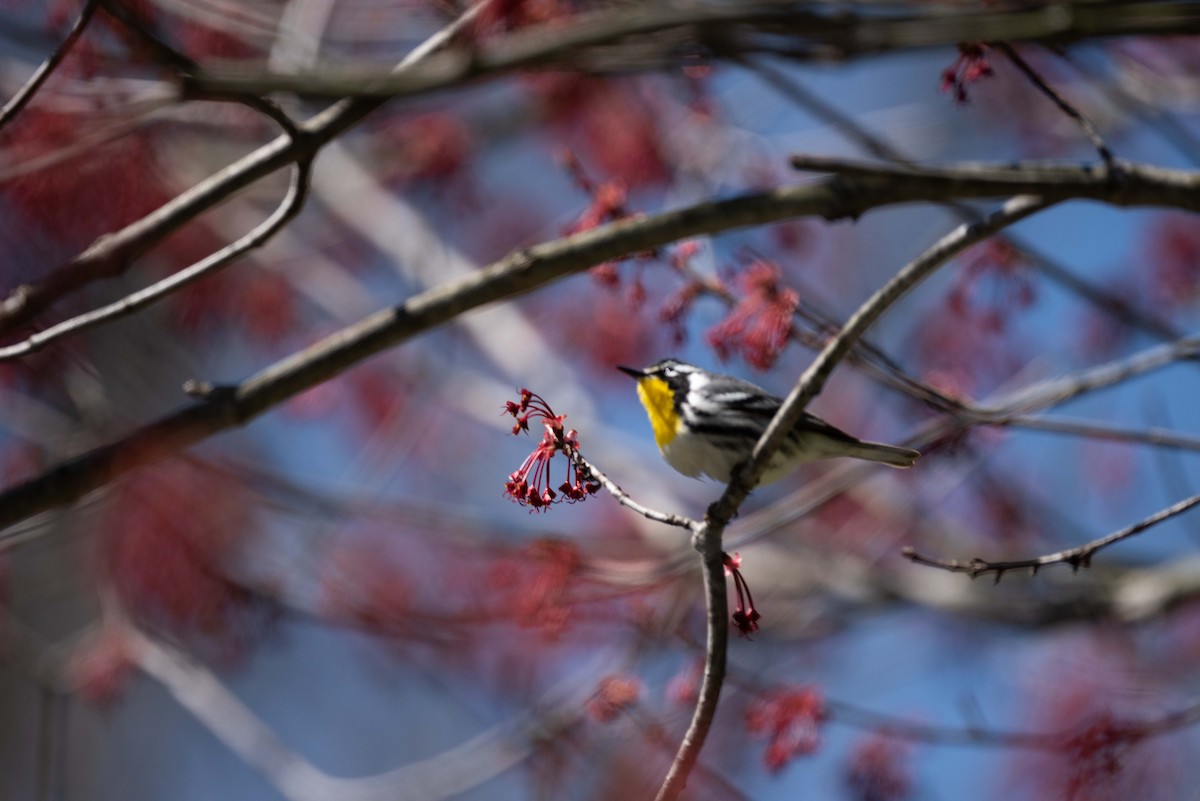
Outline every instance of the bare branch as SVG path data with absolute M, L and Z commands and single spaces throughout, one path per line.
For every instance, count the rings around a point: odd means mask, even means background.
M 184 79 L 187 86 L 227 94 L 263 94 L 285 92 L 318 97 L 412 97 L 526 69 L 574 69 L 595 72 L 628 72 L 633 64 L 645 70 L 679 62 L 679 53 L 698 51 L 713 58 L 735 58 L 754 53 L 773 53 L 797 60 L 821 60 L 950 45 L 967 40 L 1012 41 L 1063 44 L 1083 38 L 1142 35 L 1173 35 L 1200 31 L 1200 3 L 1143 2 L 1103 4 L 1080 2 L 1026 10 L 937 9 L 906 14 L 858 14 L 848 9 L 832 15 L 824 3 L 745 3 L 731 4 L 647 4 L 619 7 L 573 17 L 571 26 L 541 27 L 518 31 L 467 51 L 447 51 L 405 76 L 324 67 L 302 73 L 282 74 L 208 70 Z
M 1111 168 L 1116 167 L 1113 154 L 1092 122 L 1045 81 L 1039 73 L 1008 43 L 998 42 L 992 45 L 1003 52 L 1017 68 L 1038 90 L 1052 101 L 1059 109 L 1076 123 L 1105 163 Z
M 650 520 L 672 526 L 686 529 L 694 533 L 699 527 L 699 523 L 685 516 L 662 512 L 647 507 L 634 500 L 606 475 L 587 461 L 577 449 L 568 443 L 564 443 L 563 449 L 566 454 L 587 476 L 595 479 L 622 505 Z
M 946 560 L 924 556 L 911 547 L 904 548 L 902 554 L 913 562 L 953 572 L 967 573 L 972 578 L 993 573 L 997 582 L 1010 570 L 1027 569 L 1036 574 L 1042 567 L 1060 563 L 1069 564 L 1074 570 L 1090 567 L 1092 557 L 1098 551 L 1113 544 L 1136 535 L 1156 525 L 1183 513 L 1200 504 L 1200 495 L 1196 495 L 1177 503 L 1133 525 L 1104 537 L 1074 548 L 1032 558 L 1007 561 L 991 561 L 975 558 L 968 561 Z
M 997 420 L 993 424 L 1013 427 L 1104 440 L 1134 443 L 1181 450 L 1200 452 L 1200 437 L 1186 435 L 1172 430 L 1157 428 L 1138 429 L 1115 426 L 1095 421 L 1072 420 L 1060 418 L 1048 418 L 1028 416 L 1017 416 L 1001 421 Z
M 8 124 L 28 104 L 39 89 L 59 65 L 82 34 L 99 5 L 99 0 L 86 0 L 74 24 L 66 36 L 50 56 L 39 67 L 21 88 L 0 111 L 0 129 Z
M 82 253 L 34 282 L 19 286 L 0 302 L 0 336 L 28 323 L 63 298 L 92 282 L 123 273 L 133 261 L 162 239 L 257 180 L 295 162 L 312 159 L 322 146 L 355 125 L 381 105 L 383 101 L 372 99 L 350 99 L 333 104 L 307 121 L 268 143 L 190 188 L 148 215 L 118 231 L 101 236 Z M 448 42 L 488 4 L 489 0 L 483 0 L 423 42 L 406 56 L 394 70 L 398 74 L 410 69 Z M 272 103 L 261 99 L 203 90 L 198 87 L 184 95 L 208 98 L 220 97 L 250 104 L 267 114 Z
M 79 333 L 103 323 L 129 315 L 208 275 L 218 271 L 246 253 L 263 245 L 302 210 L 306 198 L 311 161 L 303 160 L 295 164 L 287 194 L 274 212 L 258 226 L 238 240 L 162 280 L 100 308 L 81 314 L 36 333 L 21 342 L 0 348 L 0 362 L 8 361 L 37 351 L 62 338 Z

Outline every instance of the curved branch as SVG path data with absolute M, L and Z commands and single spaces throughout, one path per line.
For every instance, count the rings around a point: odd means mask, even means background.
M 99 5 L 99 0 L 86 0 L 77 19 L 62 42 L 0 111 L 0 129 L 8 124 L 32 99 L 38 90 L 65 58 L 69 51 L 82 34 Z
M 384 102 L 376 99 L 348 99 L 333 104 L 305 122 L 226 167 L 177 196 L 146 216 L 118 231 L 100 236 L 85 251 L 34 282 L 19 286 L 0 302 L 0 336 L 19 328 L 71 293 L 92 282 L 123 273 L 133 261 L 156 243 L 243 188 L 287 165 L 314 157 L 322 146 L 355 125 Z M 448 42 L 486 6 L 486 1 L 477 4 L 413 49 L 394 70 L 397 74 L 411 69 Z M 247 102 L 245 98 L 232 97 L 227 93 L 197 90 L 194 96 L 217 97 Z M 269 101 L 260 101 L 266 105 L 258 110 L 269 113 Z
M 45 329 L 20 342 L 0 348 L 0 363 L 35 352 L 62 338 L 79 333 L 103 323 L 129 315 L 210 274 L 218 271 L 249 251 L 262 246 L 301 211 L 306 197 L 311 163 L 308 159 L 296 163 L 287 194 L 272 215 L 238 240 L 162 280 L 107 305 L 79 315 Z

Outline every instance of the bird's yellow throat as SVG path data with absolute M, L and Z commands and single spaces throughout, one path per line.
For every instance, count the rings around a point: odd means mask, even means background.
M 675 409 L 673 393 L 665 380 L 655 377 L 643 377 L 638 382 L 637 389 L 639 397 L 647 412 L 654 431 L 656 442 L 660 448 L 665 447 L 675 438 L 680 418 Z

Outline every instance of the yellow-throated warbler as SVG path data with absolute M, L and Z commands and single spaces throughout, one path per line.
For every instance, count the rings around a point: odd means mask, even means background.
M 618 369 L 636 378 L 639 397 L 648 414 L 660 450 L 668 464 L 682 474 L 693 477 L 704 475 L 728 483 L 733 469 L 746 458 L 782 404 L 780 399 L 754 384 L 729 376 L 715 373 L 668 358 L 641 370 L 622 366 Z M 760 483 L 765 484 L 783 477 L 804 462 L 831 457 L 849 456 L 897 467 L 910 467 L 920 455 L 916 450 L 860 440 L 806 412 L 770 461 Z

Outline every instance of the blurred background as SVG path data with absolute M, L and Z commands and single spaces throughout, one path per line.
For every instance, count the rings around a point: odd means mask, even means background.
M 504 484 L 542 434 L 512 436 L 503 405 L 527 387 L 565 417 L 587 458 L 644 505 L 699 518 L 722 486 L 677 475 L 662 462 L 630 379 L 613 368 L 673 356 L 787 393 L 826 337 L 892 274 L 985 203 L 953 209 L 925 204 L 890 207 L 849 222 L 800 219 L 679 242 L 470 313 L 348 370 L 254 420 L 7 531 L 0 555 L 0 799 L 585 799 L 648 797 L 658 787 L 692 712 L 703 651 L 703 584 L 688 536 L 640 518 L 602 493 L 536 514 L 504 497 Z M 1185 213 L 1069 202 L 1026 221 L 958 258 L 888 313 L 810 408 L 858 437 L 917 446 L 925 455 L 911 471 L 824 461 L 753 493 L 726 534 L 764 619 L 752 639 L 733 639 L 722 705 L 687 797 L 900 799 L 981 798 L 1185 798 L 1194 786 L 1200 626 L 1196 520 L 1183 515 L 1096 556 L 1086 572 L 1063 566 L 976 580 L 905 561 L 903 546 L 940 558 L 1022 558 L 1069 548 L 1128 526 L 1196 492 L 1200 378 L 1183 340 L 1196 324 L 1200 225 Z M 618 73 L 525 72 L 385 105 L 319 151 L 301 214 L 260 248 L 137 313 L 0 365 L 0 468 L 9 486 L 187 405 L 183 382 L 234 383 L 363 317 L 534 245 L 617 219 L 814 179 L 788 168 L 793 153 L 921 162 L 1097 159 L 1077 126 L 997 49 L 947 46 L 820 63 L 761 54 L 719 63 L 675 54 Z M 34 100 L 0 128 L 0 291 L 11 293 L 278 136 L 278 125 L 244 104 L 177 100 L 163 56 L 115 15 L 100 9 Z M 386 69 L 466 11 L 452 3 L 372 0 L 143 0 L 122 4 L 153 35 L 199 64 L 243 73 Z M 1087 39 L 1067 50 L 1020 46 L 1023 59 L 1092 121 L 1119 157 L 1181 169 L 1200 160 L 1200 51 L 1194 38 Z M 83 285 L 5 342 L 129 295 L 233 242 L 270 215 L 287 192 L 285 169 L 187 223 L 115 276 Z M 12 98 L 80 15 L 79 2 L 4 2 L 0 87 Z M 458 46 L 486 46 L 541 24 L 552 37 L 591 3 L 495 1 L 458 30 Z M 973 3 L 905 3 L 867 13 L 972 13 Z M 998 409 L 1024 396 L 1031 404 L 978 426 L 954 402 Z M 280 94 L 285 113 L 303 121 L 329 102 Z M 1131 367 L 1120 379 L 1085 387 L 1076 378 L 1109 363 Z

